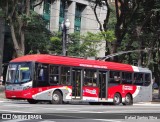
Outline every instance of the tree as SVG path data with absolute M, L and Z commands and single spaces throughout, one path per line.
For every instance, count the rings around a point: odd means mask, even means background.
M 109 5 L 108 0 L 95 0 L 95 2 L 91 1 L 93 0 L 88 0 L 89 2 L 94 3 L 96 3 L 92 6 L 91 6 L 93 9 L 93 11 L 95 15 L 97 21 L 99 25 L 99 29 L 101 32 L 104 38 L 104 39 L 108 39 L 106 38 L 107 34 L 106 36 L 107 33 L 106 33 L 108 30 L 109 16 L 110 18 L 111 9 Z M 103 24 L 101 23 L 98 17 L 97 11 L 97 7 L 100 6 L 104 5 L 105 4 L 107 8 L 106 18 L 105 16 L 104 23 Z M 111 44 L 114 40 L 111 42 L 109 41 L 108 43 L 108 40 L 105 40 L 106 42 L 106 51 L 105 55 L 107 55 L 113 53 L 112 50 L 112 44 Z
M 100 35 L 99 33 L 97 34 L 89 32 L 83 35 L 80 35 L 77 31 L 76 33 L 70 34 L 69 37 L 69 43 L 67 45 L 67 55 L 71 56 L 82 57 L 93 57 L 93 56 L 95 57 L 100 49 L 97 49 L 98 46 L 101 45 L 102 36 L 100 32 Z M 50 53 L 55 54 L 62 54 L 62 46 L 61 33 L 55 33 L 55 35 L 51 37 Z
M 30 21 L 28 22 L 28 26 L 26 27 L 25 34 L 26 38 L 24 39 L 26 39 L 25 44 L 25 49 L 26 49 L 25 53 L 49 53 L 50 37 L 54 34 L 52 33 L 46 28 L 47 22 L 42 16 L 33 11 L 31 11 L 30 14 Z
M 12 38 L 14 46 L 15 52 L 15 57 L 17 57 L 21 56 L 25 54 L 25 32 L 30 21 L 30 18 L 31 6 L 34 7 L 41 4 L 44 1 L 42 0 L 37 4 L 33 3 L 37 0 L 34 0 L 32 3 L 31 0 L 0 0 L 0 7 L 3 12 L 5 15 L 6 22 L 10 27 Z
M 87 57 L 85 58 L 89 57 L 93 57 L 97 56 L 97 52 L 98 52 L 102 49 L 98 49 L 98 47 L 101 47 L 102 43 L 102 34 L 100 33 L 95 33 L 87 32 L 87 34 L 81 36 L 80 52 L 79 55 L 82 57 Z
M 50 47 L 50 53 L 58 55 L 62 54 L 62 33 L 60 32 L 55 32 L 54 34 L 50 39 L 51 44 Z

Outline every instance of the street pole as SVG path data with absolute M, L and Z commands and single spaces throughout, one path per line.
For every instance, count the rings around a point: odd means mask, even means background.
M 0 17 L 0 77 L 2 73 L 2 67 L 3 59 L 3 55 L 4 41 L 4 36 L 5 26 L 4 21 L 5 23 L 4 18 Z
M 67 38 L 68 31 L 65 25 L 66 19 L 67 19 L 68 7 L 68 2 L 69 1 L 65 0 L 64 9 L 64 19 L 62 31 L 62 44 L 63 42 L 62 47 L 62 52 L 63 54 L 61 55 L 66 56 L 67 54 L 67 48 L 66 50 L 67 44 L 66 46 L 67 42 L 68 36 Z

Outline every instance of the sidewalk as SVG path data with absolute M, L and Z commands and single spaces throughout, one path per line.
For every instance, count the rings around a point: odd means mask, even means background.
M 0 100 L 5 99 L 5 96 L 4 91 L 5 87 L 2 85 L 0 85 Z
M 159 102 L 160 105 L 160 98 L 158 98 L 158 89 L 157 89 L 153 91 L 153 97 L 152 102 Z

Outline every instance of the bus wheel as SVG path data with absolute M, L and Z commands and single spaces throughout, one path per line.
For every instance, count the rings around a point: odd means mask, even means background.
M 119 93 L 117 93 L 114 95 L 113 104 L 115 105 L 119 105 L 121 102 L 121 97 Z
M 39 102 L 33 99 L 27 99 L 28 103 L 33 104 L 35 104 Z
M 125 102 L 121 104 L 126 105 L 132 105 L 133 103 L 133 102 L 132 98 L 130 94 L 127 94 L 125 97 Z
M 59 91 L 55 91 L 52 96 L 52 98 L 51 103 L 54 104 L 62 104 L 62 95 Z

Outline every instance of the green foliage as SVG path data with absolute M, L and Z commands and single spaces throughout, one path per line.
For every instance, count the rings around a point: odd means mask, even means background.
M 81 52 L 81 56 L 88 57 L 97 56 L 97 52 L 99 51 L 98 48 L 101 44 L 100 43 L 102 39 L 102 37 L 101 33 L 98 33 L 94 34 L 96 33 L 87 32 L 87 34 L 82 36 L 81 39 L 82 37 L 82 43 L 80 48 Z
M 58 55 L 62 54 L 62 33 L 58 32 L 55 32 L 53 37 L 52 35 L 50 38 L 50 43 L 49 50 L 50 48 L 50 53 L 55 54 L 60 54 Z
M 115 41 L 116 37 L 115 38 L 115 34 L 113 30 L 109 30 L 105 32 L 102 32 L 100 33 L 105 35 L 105 37 L 102 37 L 109 42 L 111 42 Z
M 36 52 L 43 53 L 48 53 L 49 51 L 50 45 L 49 47 L 50 43 L 50 38 L 52 35 L 49 30 L 46 29 L 46 22 L 47 24 L 46 20 L 42 19 L 44 18 L 35 12 L 33 11 L 31 11 L 31 13 L 29 17 L 30 18 L 27 18 L 28 25 L 27 26 L 25 29 L 26 29 L 25 33 L 26 37 L 26 53 L 38 53 Z
M 84 35 L 80 35 L 80 33 L 76 32 L 77 33 L 70 34 L 69 37 L 69 43 L 67 44 L 67 48 L 68 52 L 66 53 L 70 56 L 72 56 L 87 57 L 96 56 L 98 51 L 98 46 L 100 46 L 100 43 L 102 39 L 102 35 L 100 34 L 96 34 L 89 32 L 88 33 Z M 50 52 L 53 54 L 62 54 L 62 46 L 61 33 L 55 33 L 55 35 L 50 38 L 51 43 L 50 48 Z
M 81 52 L 80 48 L 81 42 L 81 37 L 79 32 L 76 32 L 69 35 L 68 53 L 68 55 L 73 56 L 80 56 Z

